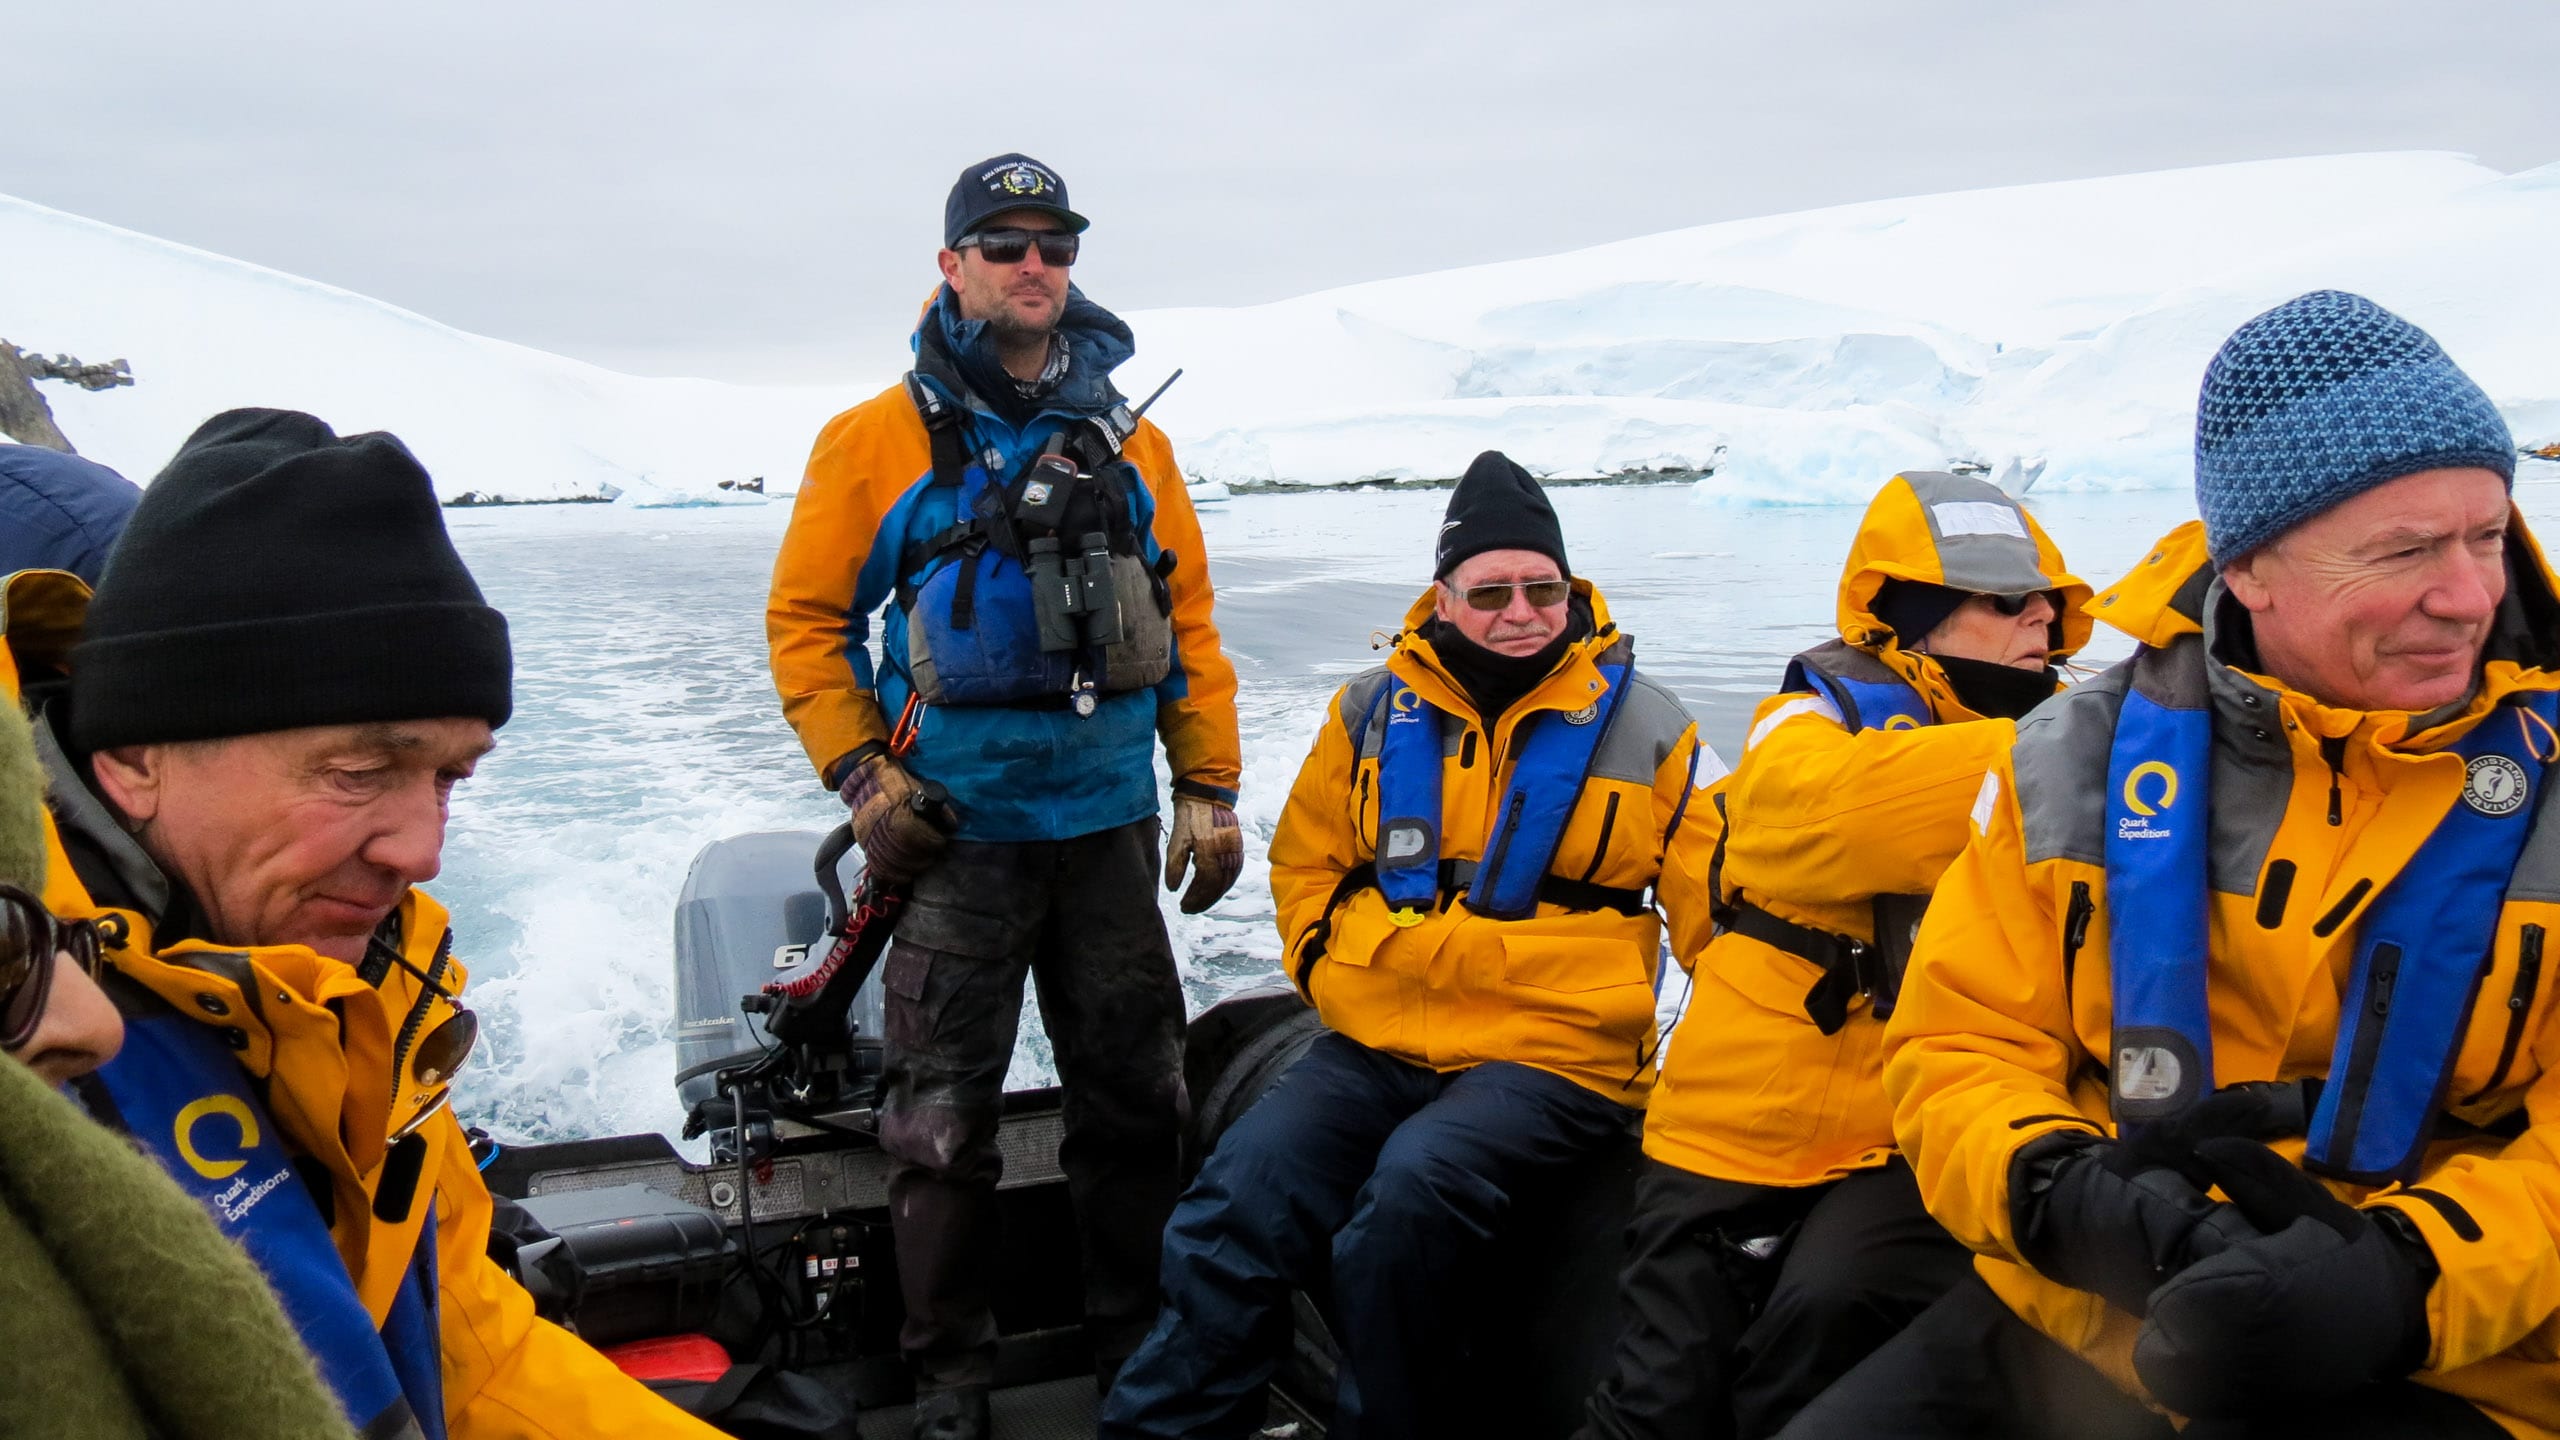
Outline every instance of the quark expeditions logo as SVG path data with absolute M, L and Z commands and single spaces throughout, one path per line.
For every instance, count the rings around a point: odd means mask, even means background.
M 1882 728 L 1887 731 L 1916 730 L 1921 727 L 1919 721 L 1909 714 L 1896 713 L 1887 719 Z
M 1056 177 L 1044 168 L 1029 161 L 1015 161 L 987 171 L 981 177 L 991 193 L 1015 199 L 1027 199 L 1054 193 L 1060 187 Z
M 2523 807 L 2528 797 L 2529 782 L 2525 771 L 2519 763 L 2503 755 L 2483 754 L 2472 759 L 2468 765 L 2463 801 L 2478 813 L 2495 818 L 2514 813 Z
M 172 1122 L 173 1140 L 181 1160 L 207 1181 L 233 1180 L 209 1199 L 227 1223 L 237 1223 L 292 1175 L 288 1166 L 252 1184 L 248 1179 L 231 1179 L 246 1166 L 250 1152 L 260 1144 L 261 1132 L 255 1115 L 246 1102 L 236 1096 L 219 1094 L 201 1098 L 182 1108 Z M 200 1137 L 212 1144 L 220 1131 L 204 1132 L 203 1123 L 218 1116 L 233 1128 L 235 1155 L 209 1154 L 198 1143 Z
M 2148 761 L 2133 767 L 2124 784 L 2123 799 L 2130 814 L 2118 817 L 2117 837 L 2121 839 L 2167 839 L 2172 834 L 2169 830 L 2149 824 L 2148 819 L 2175 807 L 2181 783 L 2175 769 L 2162 761 Z M 2146 781 L 2156 781 L 2156 800 L 2145 801 Z

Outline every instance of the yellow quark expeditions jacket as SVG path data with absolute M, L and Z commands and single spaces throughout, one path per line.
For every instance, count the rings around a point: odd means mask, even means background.
M 1941 881 L 1887 1037 L 1886 1087 L 1930 1212 L 1978 1255 L 1981 1274 L 2017 1313 L 2139 1394 L 2129 1357 L 2139 1321 L 2025 1267 L 2011 1231 L 2008 1174 L 2017 1149 L 2055 1129 L 2113 1131 L 2107 1085 L 2112 1019 L 2109 926 L 2141 922 L 2109 907 L 2103 856 L 2109 750 L 2131 671 L 2127 664 L 2072 690 L 2025 721 L 2010 759 L 1989 773 L 1974 840 Z M 2559 606 L 2548 566 L 2518 515 L 2509 532 L 2509 588 L 2473 698 L 2427 716 L 2334 709 L 2227 661 L 2253 652 L 2234 631 L 2246 618 L 2209 571 L 2201 524 L 2181 526 L 2096 604 L 2095 614 L 2152 647 L 2202 632 L 2212 727 L 2208 1004 L 2215 1085 L 2327 1075 L 2362 914 L 2459 800 L 2467 770 L 2450 748 L 2467 733 L 2512 694 L 2560 689 L 2548 663 Z M 2442 1270 L 2427 1299 L 2432 1346 L 2417 1380 L 2472 1400 L 2515 1435 L 2560 1437 L 2560 1029 L 2541 962 L 2545 936 L 2560 925 L 2560 815 L 2543 808 L 2515 869 L 2445 1091 L 2448 1112 L 2410 1182 L 2374 1189 L 2329 1182 L 2351 1204 L 2397 1208 L 2421 1231 Z
M 66 831 L 93 830 L 77 848 L 85 855 L 113 857 L 119 866 L 149 866 L 65 762 L 48 726 L 38 722 L 38 743 L 53 778 L 47 906 L 61 917 L 105 917 L 123 936 L 106 957 L 116 972 L 152 991 L 178 1014 L 223 1033 L 293 1152 L 317 1162 L 330 1191 L 331 1239 L 377 1325 L 388 1314 L 433 1213 L 445 1428 L 452 1440 L 585 1440 L 589 1437 L 716 1440 L 721 1432 L 677 1410 L 567 1331 L 536 1317 L 531 1297 L 487 1256 L 492 1204 L 460 1125 L 450 1113 L 435 1115 L 417 1132 L 428 1145 L 414 1200 L 396 1222 L 377 1218 L 373 1200 L 384 1179 L 388 1140 L 428 1099 L 393 1071 L 394 1035 L 424 987 L 397 967 L 376 988 L 350 965 L 300 946 L 222 947 L 192 940 L 158 946 L 148 913 L 94 901 L 63 842 Z M 65 572 L 26 571 L 0 585 L 0 687 L 16 704 L 21 678 L 58 671 L 76 635 L 88 588 Z M 399 910 L 407 957 L 424 970 L 447 935 L 447 915 L 433 899 L 413 888 Z M 448 961 L 446 987 L 459 993 L 465 976 Z M 436 1000 L 425 1023 L 441 1023 L 447 1008 Z
M 1511 777 L 1515 740 L 1526 718 L 1580 712 L 1604 693 L 1601 661 L 1624 658 L 1630 646 L 1587 581 L 1574 581 L 1575 605 L 1589 607 L 1592 633 L 1570 647 L 1558 667 L 1486 732 L 1466 695 L 1415 630 L 1434 614 L 1429 590 L 1409 611 L 1390 659 L 1338 691 L 1285 808 L 1271 847 L 1273 886 L 1288 973 L 1334 1031 L 1405 1061 L 1446 1072 L 1497 1060 L 1545 1069 L 1627 1105 L 1641 1105 L 1649 1088 L 1661 927 L 1652 911 L 1576 910 L 1541 900 L 1533 917 L 1499 922 L 1447 901 L 1415 925 L 1399 927 L 1375 884 L 1357 885 L 1355 870 L 1375 862 L 1382 715 L 1373 703 L 1394 677 L 1443 714 L 1441 860 L 1479 861 Z M 1592 762 L 1547 874 L 1625 892 L 1657 885 L 1676 938 L 1695 945 L 1707 926 L 1703 880 L 1715 829 L 1711 806 L 1690 800 L 1693 764 L 1718 771 L 1681 702 L 1637 673 Z
M 1926 506 L 1944 477 L 1924 475 L 1891 480 L 1867 509 L 1844 568 L 1836 604 L 1839 640 L 1918 692 L 1934 723 L 1850 729 L 1832 702 L 1804 689 L 1772 695 L 1757 708 L 1742 757 L 1722 790 L 1725 819 L 1722 890 L 1795 924 L 1872 943 L 1876 896 L 1927 895 L 1972 833 L 1968 817 L 1985 773 L 2015 737 L 2012 721 L 1980 717 L 1960 703 L 1934 658 L 1905 650 L 1872 609 L 1887 578 L 1951 585 L 1967 580 L 1960 555 L 1951 566 Z M 1813 961 L 1728 929 L 1707 943 L 1647 1117 L 1644 1149 L 1652 1158 L 1693 1173 L 1745 1183 L 1790 1186 L 1824 1182 L 1884 1163 L 1893 1153 L 1892 1123 L 1881 1078 L 1884 1023 L 1861 1000 L 1835 1034 L 1824 1035 L 1807 1010 L 1806 995 L 1823 973 Z M 2059 593 L 2058 656 L 2078 650 L 2092 629 L 2079 608 L 2091 594 L 2032 517 L 2010 506 L 2033 540 L 2035 573 Z M 2011 540 L 1987 559 L 2025 565 L 2025 547 Z M 1955 504 L 1978 504 L 1979 486 L 1966 484 Z

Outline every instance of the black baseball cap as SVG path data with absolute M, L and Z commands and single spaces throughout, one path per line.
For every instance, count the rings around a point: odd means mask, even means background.
M 1054 170 L 1023 154 L 1009 153 L 987 159 L 965 169 L 946 200 L 945 245 L 950 247 L 998 214 L 1019 210 L 1037 210 L 1057 216 L 1069 233 L 1082 233 L 1091 222 L 1068 207 L 1066 183 Z

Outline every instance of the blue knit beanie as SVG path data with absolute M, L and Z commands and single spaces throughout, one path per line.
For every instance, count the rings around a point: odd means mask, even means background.
M 2486 395 L 2425 332 L 2362 296 L 2319 290 L 2297 297 L 2246 322 L 2223 344 L 2206 371 L 2199 399 L 2196 439 L 2196 497 L 2214 563 L 2222 565 L 2271 541 L 2292 527 L 2390 480 L 2430 469 L 2474 467 L 2495 471 L 2512 488 L 2516 452 L 2508 427 Z

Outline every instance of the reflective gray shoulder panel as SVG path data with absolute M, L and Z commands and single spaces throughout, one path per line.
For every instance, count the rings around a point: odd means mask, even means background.
M 114 872 L 112 879 L 156 928 L 162 924 L 170 908 L 171 886 L 166 876 L 91 790 L 55 734 L 53 714 L 39 714 L 33 726 L 38 758 L 48 777 L 47 802 L 61 831 L 87 840 L 86 848 L 103 857 Z M 81 877 L 84 887 L 97 892 L 96 877 Z
M 2105 785 L 2114 728 L 2132 672 L 2127 661 L 2040 704 L 2019 726 L 2012 756 L 2027 864 L 2062 858 L 2097 866 L 2104 865 Z
M 1340 706 L 1341 723 L 1353 742 L 1355 758 L 1370 758 L 1380 753 L 1387 716 L 1382 697 L 1394 677 L 1384 665 L 1362 672 L 1343 688 Z M 1443 725 L 1442 730 L 1443 754 L 1456 754 L 1463 738 L 1463 727 Z M 1364 730 L 1361 723 L 1365 714 L 1367 722 Z
M 2533 829 L 2514 870 L 2506 895 L 2510 902 L 2560 903 L 2560 809 L 2538 800 Z M 2546 766 L 2543 784 L 2552 785 L 2560 771 Z
M 2013 757 L 2028 863 L 2061 857 L 2100 867 L 2105 863 L 2106 792 L 2115 725 L 2129 687 L 2175 708 L 2198 709 L 2210 701 L 2214 711 L 2208 853 L 2209 883 L 2218 893 L 2253 896 L 2281 825 L 2294 779 L 2290 750 L 2273 728 L 2276 700 L 2224 665 L 2199 668 L 2177 651 L 2202 642 L 2191 639 L 2162 652 L 2146 652 L 2046 702 L 2021 723 Z
M 1638 672 L 1632 672 L 1627 693 L 1593 757 L 1589 771 L 1590 775 L 1650 787 L 1661 765 L 1669 758 L 1694 721 L 1683 703 L 1671 692 Z
M 2037 549 L 2018 502 L 1987 481 L 1942 472 L 1904 472 L 1901 477 L 1915 492 L 1928 522 L 1946 586 L 1982 594 L 2024 594 L 2047 588 Z
M 1380 665 L 1361 672 L 1342 688 L 1338 705 L 1339 721 L 1352 741 L 1356 756 L 1376 755 L 1382 739 L 1385 717 L 1381 696 L 1393 679 L 1387 667 Z

